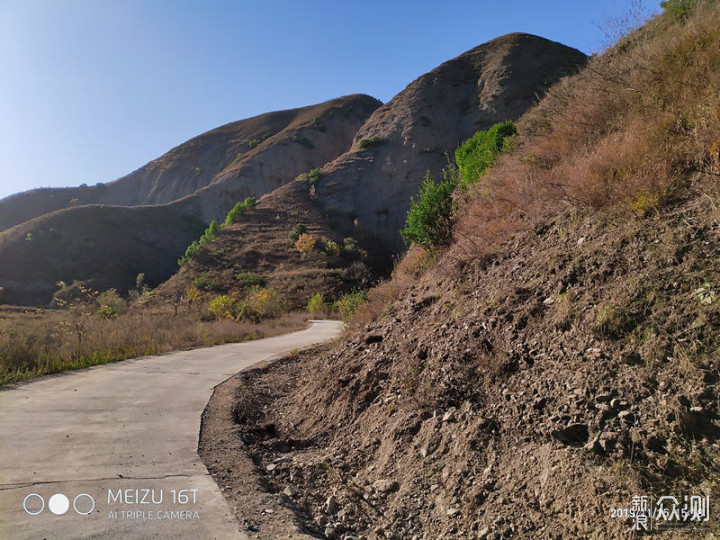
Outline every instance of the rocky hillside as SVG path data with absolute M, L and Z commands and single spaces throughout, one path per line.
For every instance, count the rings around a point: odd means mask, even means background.
M 359 263 L 376 276 L 391 265 L 393 253 L 404 249 L 399 236 L 412 197 L 416 197 L 426 171 L 439 172 L 458 145 L 477 131 L 508 119 L 515 119 L 530 108 L 552 83 L 577 69 L 587 59 L 579 51 L 538 37 L 525 34 L 510 34 L 479 46 L 445 63 L 416 80 L 389 102 L 376 110 L 359 130 L 350 150 L 315 173 L 316 177 L 283 186 L 259 202 L 257 217 L 250 216 L 233 226 L 234 245 L 226 234 L 205 248 L 206 256 L 174 277 L 160 291 L 177 294 L 200 276 L 211 276 L 225 291 L 234 289 L 232 282 L 222 278 L 242 268 L 255 268 L 296 306 L 303 306 L 314 293 L 321 292 L 331 298 L 366 281 L 366 272 Z M 317 230 L 316 238 L 323 236 L 342 243 L 345 238 L 357 240 L 371 257 L 359 262 L 356 257 L 339 261 L 327 261 L 322 256 L 300 259 L 287 239 L 289 230 L 299 222 Z M 257 266 L 258 258 L 275 264 Z M 293 281 L 279 277 L 293 274 Z M 279 215 L 279 221 L 266 220 Z
M 375 111 L 357 133 L 351 149 L 325 167 L 317 191 L 322 203 L 345 217 L 339 224 L 344 235 L 352 235 L 357 228 L 375 234 L 396 251 L 405 247 L 399 236 L 412 197 L 416 197 L 426 171 L 437 175 L 460 144 L 479 130 L 484 130 L 496 123 L 520 118 L 556 80 L 576 71 L 587 59 L 581 52 L 558 43 L 527 34 L 509 34 L 474 48 L 421 76 L 390 101 Z
M 222 221 L 233 205 L 249 196 L 258 197 L 294 180 L 297 175 L 324 164 L 349 148 L 356 130 L 380 103 L 369 96 L 356 95 L 335 99 L 319 105 L 269 114 L 229 124 L 188 141 L 137 171 L 110 184 L 76 188 L 36 190 L 0 200 L 0 225 L 15 227 L 0 233 L 0 259 L 7 270 L 0 269 L 0 286 L 6 291 L 1 300 L 24 304 L 48 303 L 58 282 L 91 281 L 93 287 L 113 287 L 123 291 L 134 284 L 133 273 L 144 272 L 157 285 L 176 272 L 178 259 L 188 245 L 200 235 L 205 225 L 214 219 Z M 52 250 L 40 241 L 23 241 L 27 238 L 52 238 Z M 119 250 L 117 246 L 129 246 L 139 242 L 138 249 Z M 175 215 L 175 225 L 167 219 Z
M 196 216 L 207 223 L 213 219 L 221 220 L 237 201 L 249 196 L 258 197 L 273 190 L 302 172 L 322 165 L 347 150 L 358 128 L 381 102 L 364 95 L 353 95 L 302 108 L 269 113 L 225 125 L 193 138 L 130 174 L 111 183 L 73 188 L 48 188 L 29 191 L 0 200 L 0 231 L 54 210 L 88 204 L 133 206 L 167 204 L 202 190 L 199 195 L 203 214 Z M 207 197 L 213 202 L 204 202 Z
M 205 462 L 231 500 L 242 496 L 237 489 L 248 476 L 233 469 L 233 456 L 212 449 L 237 445 L 253 460 L 255 480 L 268 491 L 262 507 L 236 511 L 250 533 L 262 539 L 268 512 L 289 513 L 303 534 L 319 538 L 637 538 L 647 526 L 663 538 L 714 538 L 719 534 L 720 458 L 720 264 L 719 162 L 717 149 L 720 9 L 715 2 L 669 3 L 671 8 L 591 63 L 588 69 L 554 87 L 540 105 L 520 120 L 514 148 L 458 197 L 453 243 L 426 254 L 414 248 L 398 266 L 393 279 L 373 291 L 342 342 L 236 376 L 220 392 L 234 394 L 234 427 L 217 440 L 202 437 Z M 654 519 L 633 519 L 631 512 L 643 505 L 642 496 Z M 659 501 L 664 495 L 667 513 L 658 520 Z

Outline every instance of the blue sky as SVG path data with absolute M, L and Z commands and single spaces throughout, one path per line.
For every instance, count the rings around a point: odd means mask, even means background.
M 190 138 L 225 123 L 270 111 L 308 105 L 351 93 L 368 93 L 386 102 L 422 73 L 479 44 L 509 32 L 522 31 L 540 35 L 591 53 L 603 48 L 625 14 L 654 11 L 659 2 L 638 0 L 454 1 L 302 0 L 0 0 L 0 197 L 36 187 L 93 184 L 119 178 Z

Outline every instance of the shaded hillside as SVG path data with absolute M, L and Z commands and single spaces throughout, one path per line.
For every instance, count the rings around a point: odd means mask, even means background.
M 241 218 L 239 222 L 226 226 L 216 239 L 205 246 L 197 257 L 191 260 L 173 277 L 156 289 L 158 295 L 173 298 L 183 296 L 189 287 L 200 285 L 200 290 L 213 295 L 240 292 L 249 286 L 261 284 L 275 290 L 293 308 L 304 308 L 310 296 L 319 292 L 325 294 L 327 300 L 336 299 L 340 293 L 368 287 L 373 276 L 387 269 L 377 267 L 388 256 L 379 252 L 369 253 L 359 250 L 355 244 L 346 242 L 333 228 L 333 220 L 323 213 L 306 182 L 294 182 L 263 197 L 258 203 L 256 208 Z M 297 225 L 305 225 L 306 231 L 316 242 L 310 253 L 302 254 L 288 237 Z M 327 249 L 326 240 L 335 242 L 338 251 Z
M 562 77 L 575 72 L 586 60 L 585 55 L 576 50 L 546 39 L 526 34 L 510 34 L 481 45 L 445 63 L 417 79 L 389 102 L 376 110 L 357 133 L 351 150 L 322 169 L 327 173 L 318 186 L 318 196 L 326 207 L 334 208 L 347 218 L 339 223 L 344 234 L 351 234 L 357 228 L 376 233 L 396 250 L 404 247 L 399 235 L 412 197 L 416 197 L 426 171 L 437 175 L 458 146 L 477 131 L 506 120 L 518 118 L 533 105 L 549 86 Z
M 0 301 L 20 305 L 47 304 L 58 289 L 57 282 L 62 281 L 69 285 L 78 280 L 94 290 L 114 288 L 124 291 L 135 286 L 136 276 L 144 272 L 149 285 L 158 285 L 177 270 L 177 259 L 184 251 L 187 245 L 203 231 L 204 224 L 171 206 L 140 207 L 83 206 L 50 213 L 0 233 Z
M 69 188 L 44 188 L 17 194 L 0 201 L 0 231 L 57 209 L 87 204 L 100 204 L 130 206 L 166 204 L 190 195 L 213 184 L 214 188 L 203 191 L 200 218 L 206 221 L 222 218 L 237 200 L 250 196 L 258 197 L 278 187 L 300 173 L 323 164 L 347 150 L 359 126 L 380 103 L 369 96 L 353 95 L 302 108 L 269 113 L 224 125 L 187 141 L 132 173 L 111 183 Z M 204 197 L 210 198 L 213 202 L 205 202 Z
M 260 483 L 291 509 L 304 528 L 320 537 L 363 536 L 367 538 L 636 538 L 661 523 L 660 538 L 715 538 L 720 531 L 717 500 L 720 495 L 720 211 L 717 96 L 720 89 L 720 8 L 716 2 L 667 2 L 672 7 L 558 87 L 518 123 L 519 135 L 513 148 L 459 197 L 452 245 L 437 246 L 433 257 L 414 249 L 397 267 L 394 279 L 373 291 L 343 343 L 236 376 L 234 417 Z M 220 483 L 232 479 L 231 458 L 206 462 Z M 632 520 L 643 496 L 655 520 Z M 677 503 L 665 500 L 666 517 L 657 521 L 659 497 L 676 497 Z M 246 518 L 262 534 L 262 514 Z M 685 515 L 693 500 L 710 506 Z

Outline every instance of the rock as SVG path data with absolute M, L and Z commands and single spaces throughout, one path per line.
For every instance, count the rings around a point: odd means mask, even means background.
M 270 472 L 274 471 L 277 467 L 277 465 L 275 464 L 269 464 L 266 466 L 266 470 L 269 472 Z
M 325 513 L 330 514 L 334 513 L 337 510 L 338 506 L 337 500 L 335 496 L 331 494 L 327 499 L 324 505 L 323 509 Z
M 599 403 L 604 403 L 608 402 L 612 399 L 612 395 L 609 393 L 600 393 L 595 396 L 595 401 Z
M 584 447 L 585 450 L 598 454 L 604 453 L 604 449 L 600 443 L 600 435 L 596 434 Z
M 365 343 L 368 345 L 375 343 L 380 343 L 384 340 L 383 336 L 379 335 L 368 335 L 365 339 Z
M 325 528 L 324 533 L 325 537 L 330 538 L 335 538 L 336 534 L 336 530 L 333 526 L 329 525 Z
M 291 486 L 287 486 L 283 491 L 284 494 L 289 497 L 293 497 L 297 494 L 297 490 L 293 487 Z
M 489 532 L 489 527 L 485 527 L 478 531 L 477 536 L 479 540 L 485 540 L 487 537 L 490 531 Z
M 589 432 L 587 424 L 575 423 L 569 425 L 566 427 L 551 431 L 551 435 L 562 443 L 570 445 L 576 445 L 585 444 L 588 440 L 589 436 Z
M 627 423 L 633 423 L 635 420 L 635 414 L 630 411 L 626 410 L 624 411 L 623 411 L 618 414 L 618 418 Z
M 381 479 L 375 481 L 372 485 L 375 490 L 381 493 L 389 493 L 395 491 L 399 488 L 398 482 L 394 480 L 385 479 Z
M 443 416 L 442 421 L 445 422 L 452 422 L 456 421 L 456 409 L 452 408 L 446 412 Z
M 460 509 L 456 508 L 449 508 L 446 513 L 449 517 L 455 516 L 455 515 L 460 513 Z

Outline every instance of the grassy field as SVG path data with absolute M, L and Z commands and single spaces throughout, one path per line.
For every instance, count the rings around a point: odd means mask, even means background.
M 0 306 L 0 386 L 48 374 L 170 351 L 257 339 L 301 329 L 308 318 L 307 313 L 293 312 L 257 323 L 239 322 L 227 319 L 214 320 L 200 308 L 176 309 L 173 305 L 133 306 L 111 318 L 99 316 L 96 306 L 89 304 L 74 304 L 61 309 L 48 309 Z

